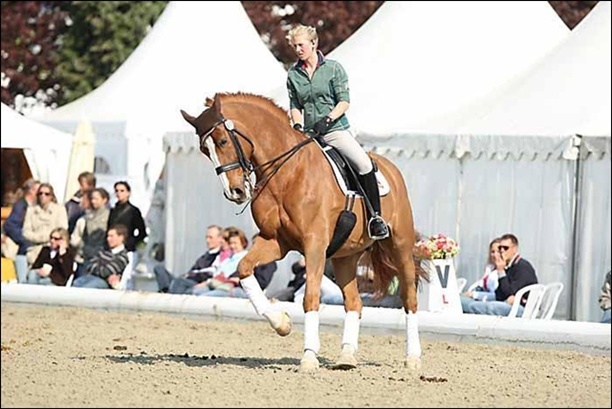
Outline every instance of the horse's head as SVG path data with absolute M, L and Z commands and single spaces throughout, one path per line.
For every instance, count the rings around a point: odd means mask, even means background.
M 192 116 L 181 110 L 184 119 L 194 127 L 199 138 L 201 151 L 212 161 L 223 186 L 225 198 L 238 204 L 244 203 L 251 199 L 253 189 L 250 177 L 253 170 L 251 159 L 253 148 L 252 142 L 237 129 L 231 119 L 226 119 L 221 112 L 221 101 L 217 94 L 214 101 L 207 98 L 206 104 L 208 108 L 203 111 L 197 118 Z

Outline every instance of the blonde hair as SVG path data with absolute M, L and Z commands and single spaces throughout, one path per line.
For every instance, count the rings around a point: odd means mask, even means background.
M 296 37 L 304 35 L 310 41 L 318 42 L 318 37 L 317 32 L 315 27 L 302 25 L 300 25 L 293 27 L 288 33 L 285 38 L 291 45 L 291 41 Z
M 50 234 L 50 237 L 54 235 L 52 234 L 58 233 L 66 243 L 70 243 L 70 239 L 68 230 L 62 227 L 58 227 L 53 229 Z

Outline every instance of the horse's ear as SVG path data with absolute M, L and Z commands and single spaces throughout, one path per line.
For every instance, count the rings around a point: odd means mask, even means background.
M 210 108 L 214 104 L 214 100 L 208 97 L 206 97 L 205 104 L 206 107 Z
M 215 112 L 220 115 L 221 113 L 221 103 L 220 98 L 218 93 L 216 93 L 214 99 L 214 104 Z
M 196 118 L 190 115 L 184 111 L 182 110 L 180 110 L 181 113 L 184 119 L 190 124 L 195 127 L 195 122 Z

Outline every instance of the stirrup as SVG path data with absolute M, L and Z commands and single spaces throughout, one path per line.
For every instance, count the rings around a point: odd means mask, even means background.
M 389 227 L 383 219 L 378 215 L 374 215 L 376 216 L 371 217 L 368 223 L 368 234 L 371 239 L 376 240 L 381 240 L 389 237 L 390 233 Z M 373 231 L 374 223 L 381 223 L 385 231 L 383 231 L 378 234 L 374 234 Z

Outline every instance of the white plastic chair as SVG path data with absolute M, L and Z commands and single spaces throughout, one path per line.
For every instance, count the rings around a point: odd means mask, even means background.
M 537 318 L 545 320 L 550 320 L 554 314 L 561 294 L 564 288 L 564 284 L 561 282 L 553 282 L 545 285 L 545 290 L 541 298 L 539 311 L 540 311 L 539 315 Z
M 457 284 L 458 292 L 461 293 L 462 293 L 464 288 L 467 283 L 467 279 L 463 277 L 458 277 L 457 280 Z
M 538 314 L 542 297 L 546 287 L 542 284 L 534 284 L 521 288 L 515 295 L 514 303 L 507 317 L 516 318 L 521 303 L 520 302 L 525 293 L 529 292 L 526 304 L 525 304 L 522 316 L 518 318 L 529 319 L 535 319 Z

